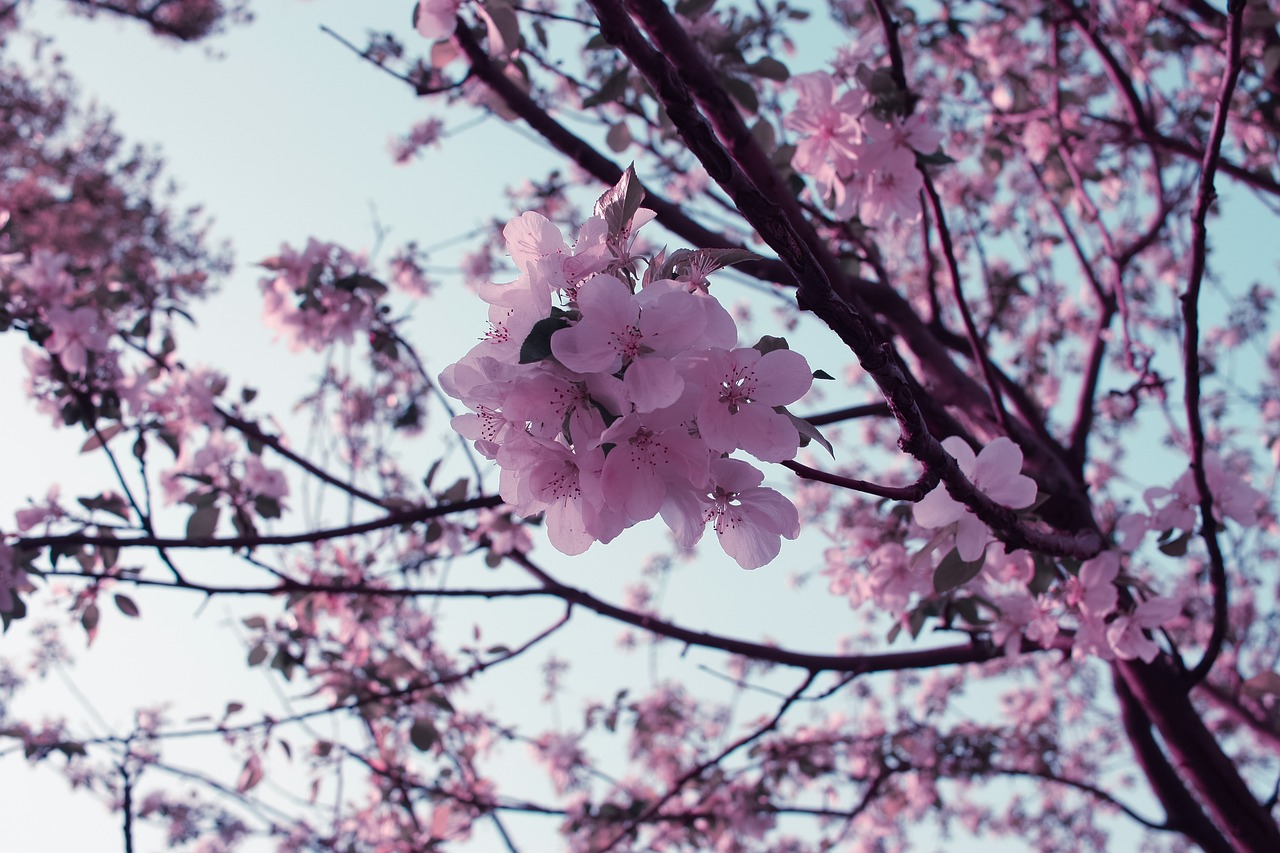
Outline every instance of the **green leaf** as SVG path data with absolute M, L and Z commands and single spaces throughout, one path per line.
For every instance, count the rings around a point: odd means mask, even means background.
M 1242 689 L 1246 692 L 1257 697 L 1268 695 L 1280 696 L 1280 674 L 1268 671 L 1253 676 L 1242 684 Z
M 775 58 L 766 56 L 746 66 L 746 70 L 753 75 L 781 82 L 788 80 L 790 75 L 789 71 L 785 64 Z
M 942 560 L 935 571 L 933 579 L 933 586 L 936 593 L 943 594 L 959 587 L 976 577 L 980 573 L 985 560 L 967 561 L 960 558 L 957 550 L 953 548 Z
M 6 631 L 12 622 L 20 620 L 26 617 L 27 613 L 27 608 L 25 602 L 18 595 L 13 595 L 11 609 L 0 612 L 0 622 L 3 626 L 3 631 Z
M 99 544 L 96 548 L 99 557 L 101 558 L 104 570 L 110 570 L 115 566 L 118 560 L 120 549 L 117 547 Z M 114 539 L 116 538 L 110 528 L 100 527 L 98 530 L 99 536 L 106 539 Z
M 121 594 L 114 594 L 114 603 L 123 615 L 133 618 L 140 617 L 140 611 L 136 603 L 128 596 Z
M 277 498 L 260 495 L 253 500 L 255 510 L 259 516 L 265 519 L 275 519 L 281 517 L 281 506 Z
M 255 787 L 261 782 L 263 775 L 260 758 L 256 755 L 251 755 L 246 761 L 236 785 L 237 793 L 243 794 Z
M 763 355 L 776 350 L 785 350 L 790 348 L 785 338 L 768 335 L 764 335 L 759 340 L 752 348 L 755 349 Z
M 619 100 L 626 91 L 629 81 L 630 66 L 624 65 L 604 81 L 599 90 L 585 98 L 582 105 L 585 110 L 607 103 Z
M 253 667 L 260 665 L 265 661 L 268 655 L 268 651 L 264 643 L 260 642 L 252 647 L 248 655 L 247 660 L 248 666 Z
M 824 370 L 819 369 L 813 372 L 813 378 L 816 380 L 827 380 L 834 381 L 835 377 L 831 375 Z
M 759 101 L 757 93 L 751 84 L 739 78 L 727 76 L 722 76 L 719 80 L 732 99 L 749 113 L 754 115 L 759 109 Z
M 569 326 L 567 318 L 562 315 L 553 315 L 536 322 L 521 346 L 520 359 L 521 364 L 537 363 L 552 356 L 551 338 L 554 333 Z
M 489 55 L 495 57 L 508 57 L 522 45 L 522 40 L 515 11 L 505 0 L 485 0 L 476 9 L 487 25 Z
M 85 453 L 103 446 L 112 438 L 125 429 L 124 425 L 120 423 L 114 423 L 96 431 L 88 437 L 82 445 L 79 452 Z
M 611 150 L 617 153 L 625 151 L 630 145 L 632 141 L 632 136 L 626 123 L 620 122 L 612 126 L 606 136 L 606 142 Z
M 469 482 L 468 478 L 464 477 L 459 479 L 439 496 L 439 503 L 444 504 L 456 503 L 464 501 L 468 492 Z
M 651 278 L 655 280 L 662 279 L 689 277 L 696 268 L 702 276 L 706 276 L 724 267 L 744 262 L 762 260 L 762 256 L 743 248 L 710 248 L 693 250 L 687 249 L 679 249 L 673 252 L 661 262 Z
M 416 718 L 410 730 L 410 740 L 414 747 L 421 751 L 427 751 L 440 740 L 439 732 L 431 721 L 425 718 Z
M 1188 544 L 1191 538 L 1191 534 L 1185 531 L 1175 538 L 1158 545 L 1158 549 L 1167 556 L 1176 557 L 1182 557 L 1187 554 Z
M 695 20 L 711 8 L 714 4 L 715 0 L 678 0 L 675 6 L 676 13 L 685 18 L 691 20 Z
M 609 238 L 618 238 L 630 224 L 635 214 L 639 209 L 645 197 L 645 192 L 635 173 L 633 165 L 629 165 L 617 183 L 598 198 L 593 209 L 593 214 L 604 219 L 607 225 Z
M 1051 557 L 1038 553 L 1032 553 L 1034 571 L 1033 577 L 1028 585 L 1028 590 L 1034 595 L 1042 594 L 1050 589 L 1059 578 L 1056 561 Z
M 82 497 L 77 499 L 81 505 L 90 510 L 98 510 L 109 513 L 126 521 L 130 520 L 130 510 L 126 501 L 122 496 L 114 495 L 100 494 L 89 498 Z
M 100 617 L 100 611 L 96 604 L 92 602 L 85 607 L 80 619 L 82 626 L 86 632 L 89 644 L 91 644 L 95 636 Z
M 282 646 L 276 649 L 276 653 L 273 657 L 270 666 L 280 671 L 283 677 L 287 680 L 291 680 L 294 669 L 296 665 L 299 661 L 295 658 Z
M 916 157 L 917 164 L 928 166 L 942 166 L 951 164 L 956 162 L 954 159 L 944 153 L 940 150 L 926 154 L 917 152 Z
M 219 520 L 221 508 L 215 504 L 208 504 L 196 509 L 189 518 L 186 528 L 186 535 L 188 539 L 207 539 L 213 536 Z
M 801 438 L 801 446 L 806 446 L 811 441 L 815 441 L 819 444 L 834 458 L 834 450 L 832 445 L 820 432 L 817 427 L 806 420 L 791 413 L 783 407 L 776 408 L 788 417 L 799 433 Z
M 450 701 L 443 695 L 439 693 L 431 693 L 426 697 L 428 701 L 445 711 L 454 714 L 455 710 Z
M 334 282 L 335 288 L 354 294 L 359 291 L 363 290 L 372 294 L 375 299 L 379 298 L 388 292 L 388 287 L 377 279 L 363 273 L 354 273 L 338 279 Z

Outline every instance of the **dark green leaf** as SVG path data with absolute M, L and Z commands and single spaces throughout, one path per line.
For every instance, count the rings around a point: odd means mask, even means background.
M 128 504 L 122 496 L 116 495 L 99 494 L 95 496 L 86 498 L 78 498 L 78 502 L 88 510 L 98 510 L 109 513 L 126 521 L 130 520 L 130 512 Z
M 944 153 L 940 150 L 932 153 L 924 154 L 917 152 L 916 157 L 917 164 L 931 166 L 939 166 L 948 165 L 956 162 L 955 160 Z
M 626 150 L 630 145 L 632 141 L 632 136 L 626 123 L 620 122 L 611 127 L 606 136 L 606 142 L 610 149 L 616 153 L 620 153 Z
M 98 430 L 89 436 L 82 445 L 79 452 L 83 453 L 91 451 L 105 445 L 112 438 L 124 430 L 124 425 L 120 423 L 114 423 Z
M 250 667 L 254 667 L 259 665 L 265 661 L 268 655 L 268 651 L 265 645 L 261 641 L 252 647 L 248 655 L 247 662 Z
M 783 407 L 776 407 L 776 409 L 788 417 L 799 433 L 802 441 L 802 446 L 806 446 L 811 441 L 815 441 L 825 448 L 834 460 L 834 450 L 832 445 L 820 432 L 815 426 L 804 419 L 794 415 Z
M 188 521 L 186 529 L 186 538 L 197 540 L 211 538 L 216 530 L 221 510 L 216 504 L 206 504 L 193 512 Z
M 976 577 L 981 571 L 984 560 L 966 561 L 960 558 L 957 550 L 953 548 L 941 561 L 935 571 L 933 579 L 933 586 L 936 593 L 943 594 L 959 587 Z
M 265 519 L 273 519 L 281 517 L 281 507 L 277 498 L 260 495 L 253 500 L 255 510 L 259 516 Z
M 355 293 L 362 290 L 369 292 L 376 300 L 388 292 L 387 286 L 375 278 L 363 273 L 355 273 L 338 279 L 334 283 L 335 288 L 351 293 Z
M 414 747 L 421 751 L 428 751 L 439 739 L 439 733 L 434 725 L 428 718 L 417 718 L 410 729 L 410 740 Z
M 781 82 L 785 82 L 790 75 L 786 65 L 773 57 L 764 57 L 746 66 L 746 70 L 753 75 Z
M 629 66 L 624 66 L 616 71 L 601 85 L 600 89 L 583 100 L 583 108 L 587 109 L 619 100 L 626 91 L 629 79 Z
M 739 78 L 727 76 L 721 76 L 721 83 L 730 96 L 743 108 L 749 113 L 754 115 L 759 109 L 759 102 L 757 94 L 751 84 Z
M 569 321 L 562 315 L 553 315 L 535 323 L 522 345 L 520 355 L 520 364 L 538 363 L 552 356 L 551 343 L 551 338 L 553 334 L 561 329 L 568 327 Z
M 1176 557 L 1182 557 L 1186 555 L 1191 535 L 1187 532 L 1183 532 L 1175 538 L 1158 545 L 1159 550 L 1167 556 Z
M 619 237 L 629 225 L 645 198 L 645 192 L 635 173 L 633 165 L 629 165 L 617 183 L 598 198 L 593 209 L 593 214 L 604 219 L 607 225 L 609 238 Z
M 752 347 L 762 354 L 766 354 L 775 350 L 785 350 L 790 348 L 785 338 L 768 335 L 764 335 Z

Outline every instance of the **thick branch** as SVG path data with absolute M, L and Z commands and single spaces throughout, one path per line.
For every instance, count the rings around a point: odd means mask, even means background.
M 1167 827 L 1183 832 L 1209 853 L 1230 853 L 1230 845 L 1208 818 L 1199 804 L 1187 789 L 1174 767 L 1168 761 L 1151 729 L 1151 722 L 1145 714 L 1120 673 L 1113 669 L 1113 684 L 1120 707 L 1122 722 L 1138 763 L 1165 811 Z
M 815 314 L 839 335 L 880 389 L 899 424 L 899 446 L 947 483 L 949 494 L 970 508 L 1012 548 L 1026 548 L 1051 554 L 1090 557 L 1102 548 L 1102 539 L 1093 524 L 1074 533 L 1048 533 L 1023 526 L 1012 511 L 991 501 L 971 484 L 929 430 L 915 389 L 893 349 L 854 291 L 846 294 L 838 266 L 805 223 L 798 231 L 789 217 L 777 215 L 789 202 L 766 194 L 755 179 L 768 186 L 772 183 L 759 175 L 748 176 L 722 144 L 694 101 L 688 85 L 713 86 L 715 77 L 710 71 L 699 81 L 698 70 L 707 71 L 699 50 L 677 26 L 674 33 L 661 29 L 674 43 L 663 43 L 663 53 L 653 49 L 615 0 L 593 0 L 592 5 L 601 22 L 603 35 L 624 52 L 650 84 L 688 146 L 763 238 L 793 271 L 799 283 L 798 304 Z M 733 132 L 732 119 L 717 112 L 715 117 Z M 1040 443 L 1031 435 L 1021 435 L 1033 448 Z M 734 153 L 748 158 L 749 147 Z M 650 13 L 649 4 L 639 11 Z
M 1137 704 L 1161 735 L 1169 761 L 1179 778 L 1189 784 L 1233 849 L 1239 851 L 1280 850 L 1280 830 L 1267 810 L 1260 805 L 1241 776 L 1235 764 L 1223 751 L 1188 698 L 1184 679 L 1166 662 L 1158 659 L 1150 665 L 1135 661 L 1117 663 L 1116 667 Z

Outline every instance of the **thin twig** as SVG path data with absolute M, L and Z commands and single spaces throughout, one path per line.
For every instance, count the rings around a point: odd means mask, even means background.
M 1230 103 L 1241 68 L 1241 32 L 1246 0 L 1230 0 L 1227 38 L 1227 60 L 1216 105 L 1211 133 L 1202 165 L 1197 201 L 1192 217 L 1193 225 L 1192 257 L 1187 291 L 1181 296 L 1184 324 L 1184 356 L 1185 402 L 1192 455 L 1192 469 L 1198 492 L 1201 517 L 1201 531 L 1210 559 L 1210 584 L 1213 597 L 1213 629 L 1203 657 L 1186 678 L 1192 687 L 1206 676 L 1220 653 L 1228 627 L 1228 585 L 1224 558 L 1217 538 L 1213 496 L 1210 490 L 1205 469 L 1205 435 L 1200 410 L 1199 297 L 1207 262 L 1207 217 L 1215 199 L 1214 179 L 1227 126 Z

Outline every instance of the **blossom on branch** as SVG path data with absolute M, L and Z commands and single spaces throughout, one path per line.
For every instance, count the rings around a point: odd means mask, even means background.
M 942 441 L 943 448 L 955 458 L 960 469 L 979 491 L 995 502 L 1013 509 L 1029 507 L 1035 500 L 1037 489 L 1035 481 L 1020 473 L 1023 460 L 1022 450 L 1009 438 L 1002 436 L 991 442 L 976 456 L 965 441 L 956 435 Z M 926 528 L 944 528 L 954 524 L 954 541 L 960 557 L 966 561 L 977 561 L 993 538 L 990 529 L 967 507 L 952 497 L 942 482 L 913 507 L 915 522 Z

